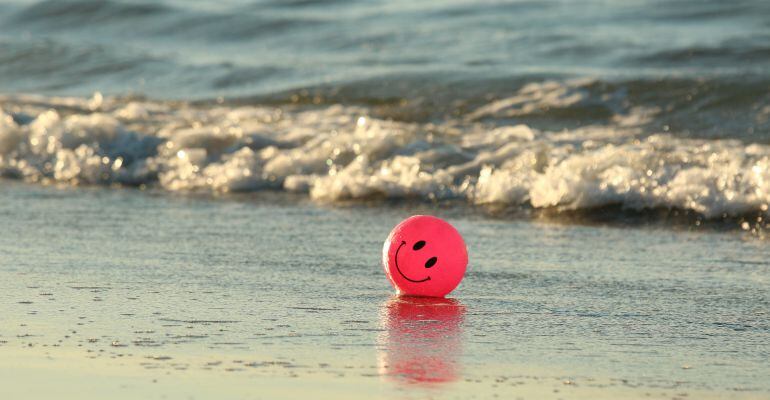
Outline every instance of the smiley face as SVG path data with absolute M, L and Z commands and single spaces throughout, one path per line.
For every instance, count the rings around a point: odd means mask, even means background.
M 397 247 L 396 253 L 394 256 L 394 261 L 396 269 L 403 278 L 410 282 L 416 283 L 420 283 L 428 281 L 431 279 L 430 276 L 418 280 L 410 278 L 403 273 L 400 268 L 398 259 L 399 257 L 399 253 L 401 250 L 407 243 L 406 241 L 402 241 L 398 248 Z M 428 269 L 433 267 L 437 262 L 437 257 L 433 256 L 428 259 L 425 263 L 425 268 Z M 419 240 L 413 245 L 412 249 L 415 251 L 421 250 L 427 243 L 423 240 Z
M 467 252 L 464 241 L 455 228 L 445 221 L 435 217 L 419 215 L 408 218 L 395 227 L 385 242 L 383 249 L 383 267 L 392 285 L 402 294 L 422 296 L 443 297 L 454 289 L 463 278 L 467 264 Z

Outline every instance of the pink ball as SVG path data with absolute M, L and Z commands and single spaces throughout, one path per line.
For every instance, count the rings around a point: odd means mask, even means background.
M 432 216 L 418 215 L 407 218 L 396 226 L 385 241 L 383 249 L 383 266 L 386 274 L 394 288 L 401 294 L 418 296 L 443 297 L 456 288 L 464 276 L 468 260 L 466 247 L 463 239 L 457 230 L 446 221 Z

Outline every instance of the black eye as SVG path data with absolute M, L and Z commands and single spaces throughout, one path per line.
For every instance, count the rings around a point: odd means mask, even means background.
M 425 246 L 426 242 L 422 240 L 416 242 L 413 247 L 413 250 L 419 250 Z
M 425 264 L 425 268 L 429 268 L 433 267 L 436 263 L 437 261 L 437 257 L 431 257 L 430 260 L 429 258 Z

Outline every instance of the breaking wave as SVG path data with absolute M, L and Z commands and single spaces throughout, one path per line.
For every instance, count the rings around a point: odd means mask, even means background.
M 458 118 L 429 123 L 403 122 L 374 117 L 368 108 L 338 105 L 269 107 L 260 105 L 209 104 L 203 105 L 106 97 L 79 98 L 18 95 L 0 97 L 0 176 L 31 182 L 155 187 L 174 192 L 244 192 L 270 190 L 305 193 L 314 200 L 328 202 L 378 198 L 427 200 L 459 200 L 474 204 L 496 204 L 563 211 L 615 206 L 630 210 L 677 209 L 692 211 L 710 219 L 748 215 L 768 216 L 770 200 L 770 145 L 726 139 L 716 140 L 676 137 L 667 132 L 650 133 L 641 128 L 657 111 L 640 107 L 613 116 L 605 123 L 551 131 L 520 124 L 500 123 L 533 107 L 564 108 L 581 101 L 580 95 L 551 81 L 527 85 L 512 97 L 494 101 Z

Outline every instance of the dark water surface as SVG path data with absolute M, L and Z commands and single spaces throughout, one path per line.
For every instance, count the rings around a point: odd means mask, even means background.
M 399 1 L 241 1 L 13 0 L 0 5 L 0 91 L 87 95 L 97 91 L 108 94 L 142 94 L 157 99 L 249 98 L 259 102 L 298 99 L 327 103 L 393 104 L 392 116 L 421 120 L 465 113 L 497 97 L 508 97 L 526 83 L 587 77 L 595 80 L 584 88 L 588 96 L 584 106 L 566 110 L 544 109 L 530 119 L 547 119 L 550 125 L 565 126 L 636 106 L 655 106 L 662 110 L 651 130 L 663 130 L 664 125 L 679 135 L 702 137 L 734 137 L 767 142 L 770 71 L 770 3 L 761 0 L 721 1 L 672 1 L 650 0 L 618 1 L 459 1 L 425 2 Z M 405 101 L 409 107 L 396 107 Z

